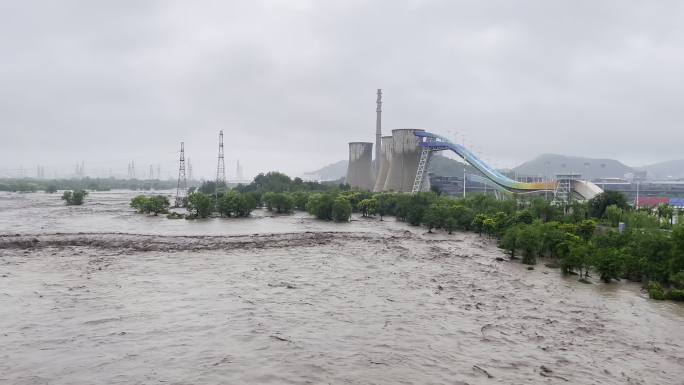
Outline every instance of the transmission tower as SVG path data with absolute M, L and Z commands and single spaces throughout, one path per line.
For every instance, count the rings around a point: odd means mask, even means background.
M 221 130 L 219 136 L 219 144 L 218 157 L 217 172 L 215 190 L 215 196 L 218 197 L 219 188 L 225 187 L 226 183 L 225 165 L 224 158 L 223 130 Z
M 180 207 L 184 206 L 185 201 L 187 197 L 187 184 L 185 164 L 184 149 L 184 142 L 181 142 L 181 145 L 179 161 L 179 170 L 177 186 L 177 190 L 175 202 L 175 207 Z
M 154 179 L 154 172 L 153 167 L 151 164 L 149 167 L 149 178 L 150 180 Z
M 188 158 L 187 163 L 188 175 L 188 179 L 192 185 L 193 178 L 194 178 L 192 165 L 191 160 L 192 159 Z

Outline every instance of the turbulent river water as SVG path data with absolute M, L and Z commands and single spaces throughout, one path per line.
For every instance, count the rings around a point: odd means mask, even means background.
M 472 234 L 435 234 L 388 219 L 383 222 L 355 217 L 348 225 L 320 222 L 302 213 L 277 217 L 258 210 L 252 218 L 185 221 L 135 214 L 127 205 L 134 193 L 121 191 L 89 194 L 85 206 L 65 207 L 56 194 L 0 194 L 0 384 L 316 384 L 684 384 L 684 307 L 678 303 L 650 301 L 635 283 L 582 284 L 540 264 L 530 272 L 516 261 L 508 262 L 492 241 Z

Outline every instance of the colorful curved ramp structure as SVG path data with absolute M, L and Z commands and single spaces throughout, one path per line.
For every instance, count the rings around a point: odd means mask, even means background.
M 465 147 L 456 143 L 451 142 L 445 137 L 432 133 L 424 131 L 418 131 L 414 133 L 418 139 L 422 148 L 430 152 L 450 150 L 458 155 L 479 171 L 490 181 L 501 189 L 509 192 L 520 193 L 529 193 L 549 191 L 556 192 L 559 187 L 559 181 L 553 181 L 533 183 L 519 182 L 507 177 L 486 163 Z M 589 199 L 602 192 L 601 188 L 590 182 L 579 180 L 571 180 L 569 184 L 572 191 L 584 199 Z

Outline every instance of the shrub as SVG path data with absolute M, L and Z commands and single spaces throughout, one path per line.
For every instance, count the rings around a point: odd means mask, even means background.
M 332 194 L 328 193 L 317 193 L 311 195 L 307 203 L 307 211 L 319 219 L 329 220 L 333 220 L 333 207 L 334 199 Z
M 506 250 L 509 254 L 511 258 L 514 258 L 517 247 L 517 242 L 518 234 L 520 230 L 519 226 L 515 226 L 507 229 L 504 234 L 502 238 L 501 237 L 500 247 Z
M 157 196 L 150 197 L 147 201 L 146 211 L 154 213 L 155 216 L 161 213 L 166 213 L 170 205 L 169 201 L 167 197 L 162 195 L 155 195 Z
M 149 206 L 148 202 L 149 200 L 148 196 L 143 195 L 139 195 L 133 198 L 132 199 L 130 205 L 131 207 L 136 209 L 139 213 L 148 212 L 150 211 L 146 211 Z
M 359 210 L 362 214 L 362 216 L 366 217 L 375 215 L 377 209 L 378 203 L 377 199 L 373 198 L 368 198 L 360 201 L 357 206 Z
M 531 265 L 536 264 L 536 259 L 539 255 L 542 246 L 540 233 L 538 230 L 537 226 L 531 225 L 523 226 L 517 235 L 516 244 L 522 251 L 522 263 Z
M 352 206 L 350 202 L 346 199 L 341 197 L 339 197 L 334 200 L 332 207 L 332 213 L 333 219 L 337 222 L 346 222 L 350 219 L 352 212 Z
M 680 289 L 684 289 L 684 271 L 679 271 L 678 273 L 671 275 L 669 279 L 671 283 L 675 288 Z
M 208 217 L 211 213 L 213 204 L 212 199 L 208 195 L 201 192 L 195 192 L 189 195 L 187 209 L 196 217 L 204 218 Z
M 295 201 L 293 197 L 288 193 L 280 193 L 268 192 L 263 195 L 263 200 L 268 211 L 274 211 L 280 213 L 290 213 L 295 205 Z
M 295 209 L 305 211 L 306 209 L 306 203 L 308 202 L 309 194 L 305 192 L 301 191 L 297 191 L 297 192 L 292 193 L 293 202 L 294 206 Z
M 79 190 L 75 191 L 65 191 L 60 199 L 65 200 L 66 205 L 82 205 L 86 196 L 88 195 L 88 192 L 84 190 Z
M 647 290 L 650 298 L 656 300 L 663 300 L 665 299 L 665 295 L 664 291 L 662 287 L 659 283 L 651 281 L 647 286 Z
M 680 289 L 673 289 L 671 290 L 665 294 L 665 299 L 677 301 L 684 301 L 684 290 Z
M 622 262 L 622 257 L 619 251 L 614 249 L 600 249 L 595 251 L 594 256 L 593 263 L 595 270 L 599 273 L 601 280 L 607 283 L 614 279 L 618 279 L 621 275 L 623 263 Z

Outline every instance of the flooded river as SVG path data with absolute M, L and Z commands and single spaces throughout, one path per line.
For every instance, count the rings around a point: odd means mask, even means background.
M 355 217 L 348 225 L 317 221 L 302 213 L 289 216 L 272 216 L 260 210 L 248 219 L 175 220 L 136 214 L 127 206 L 133 192 L 91 193 L 83 207 L 65 207 L 56 194 L 0 194 L 0 383 L 15 384 L 593 384 L 684 384 L 684 306 L 675 303 L 650 301 L 635 284 L 583 284 L 540 265 L 530 272 L 519 263 L 497 260 L 505 257 L 489 239 L 471 234 L 435 234 L 388 219 L 382 222 Z

